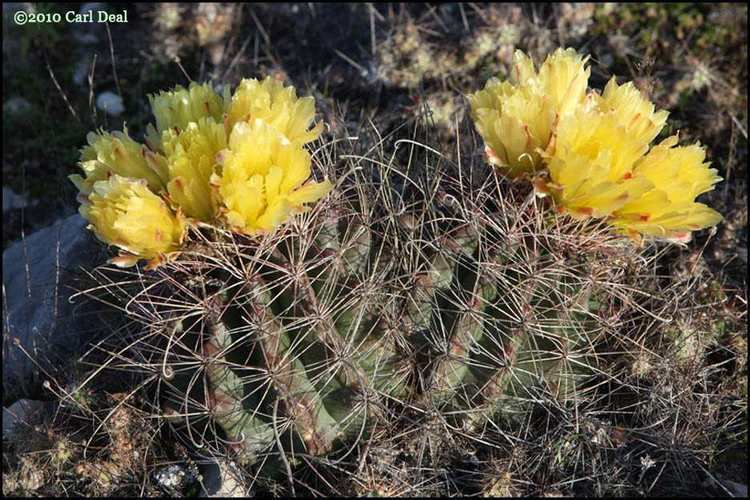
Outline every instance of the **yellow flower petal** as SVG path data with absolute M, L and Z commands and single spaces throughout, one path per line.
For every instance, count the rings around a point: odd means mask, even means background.
M 544 95 L 551 99 L 557 114 L 561 117 L 572 114 L 585 99 L 590 69 L 584 67 L 589 57 L 583 58 L 572 49 L 559 49 L 550 54 L 540 68 L 538 78 Z
M 279 197 L 275 199 L 273 203 L 265 210 L 261 216 L 257 218 L 257 224 L 260 230 L 269 231 L 280 225 L 287 220 L 292 213 L 294 207 L 287 199 Z
M 124 257 L 118 260 L 119 264 L 135 262 L 135 258 L 153 259 L 165 253 L 176 250 L 181 242 L 185 231 L 185 224 L 181 217 L 173 213 L 162 199 L 149 190 L 146 182 L 113 175 L 107 180 L 96 182 L 89 197 L 89 202 L 80 207 L 80 214 L 92 224 L 90 226 L 102 241 L 115 245 L 129 253 L 131 258 Z
M 243 79 L 231 98 L 227 101 L 226 133 L 231 133 L 236 124 L 242 122 L 252 122 L 259 119 L 264 121 L 282 134 L 291 142 L 303 144 L 313 141 L 319 136 L 322 130 L 322 123 L 316 124 L 311 130 L 307 130 L 314 118 L 315 110 L 314 97 L 297 98 L 294 87 L 284 87 L 283 83 L 268 76 L 262 82 L 255 79 Z
M 672 203 L 691 202 L 700 194 L 712 190 L 714 185 L 723 179 L 717 175 L 717 170 L 709 168 L 710 164 L 705 162 L 705 150 L 698 144 L 687 146 L 674 147 L 678 140 L 677 136 L 672 136 L 653 148 L 635 167 L 634 172 L 647 178 L 659 189 L 665 192 Z
M 218 204 L 210 184 L 210 179 L 217 164 L 216 155 L 227 147 L 224 125 L 209 118 L 202 118 L 197 122 L 191 122 L 182 131 L 167 130 L 162 134 L 163 147 L 168 164 L 169 182 L 167 187 L 171 200 L 181 207 L 186 215 L 205 221 L 211 221 L 216 215 Z
M 162 135 L 164 131 L 172 129 L 178 132 L 185 128 L 191 123 L 196 123 L 203 118 L 211 118 L 217 122 L 221 123 L 223 119 L 224 107 L 224 99 L 216 93 L 208 83 L 200 84 L 192 82 L 187 89 L 178 85 L 172 91 L 162 92 L 148 96 L 156 122 L 156 127 L 150 124 L 147 128 L 147 142 L 154 151 L 162 151 Z
M 721 180 L 715 169 L 710 169 L 708 163 L 704 163 L 705 151 L 698 145 L 674 147 L 677 143 L 677 136 L 672 136 L 653 148 L 634 168 L 634 175 L 638 178 L 644 178 L 653 184 L 653 188 L 638 198 L 626 204 L 613 214 L 612 224 L 627 233 L 634 233 L 663 238 L 679 238 L 695 230 L 706 228 L 717 224 L 723 219 L 720 214 L 706 205 L 695 202 L 695 198 L 702 193 L 712 190 L 714 185 Z
M 646 177 L 633 176 L 634 165 L 645 152 L 646 147 L 625 133 L 625 129 L 613 113 L 600 113 L 594 106 L 581 107 L 575 114 L 567 116 L 560 121 L 554 143 L 545 154 L 552 182 L 558 189 L 552 192 L 559 207 L 573 214 L 581 216 L 604 217 L 648 191 L 653 185 Z
M 220 198 L 224 206 L 227 223 L 237 230 L 249 234 L 272 230 L 284 222 L 305 203 L 313 202 L 324 196 L 330 189 L 330 183 L 313 183 L 300 187 L 311 175 L 310 156 L 299 143 L 291 142 L 274 128 L 262 120 L 256 120 L 252 123 L 237 122 L 229 139 L 229 149 L 221 155 L 221 173 L 214 176 Z
M 542 167 L 540 152 L 548 147 L 556 126 L 560 119 L 574 112 L 583 101 L 590 70 L 585 68 L 585 60 L 571 49 L 565 50 L 560 49 L 548 57 L 536 73 L 532 60 L 520 51 L 516 51 L 510 82 L 501 82 L 494 78 L 489 81 L 483 90 L 469 96 L 472 114 L 476 127 L 486 144 L 489 161 L 498 166 L 505 168 L 511 176 L 535 172 Z
M 603 112 L 612 112 L 624 126 L 629 136 L 634 137 L 641 145 L 647 145 L 651 143 L 663 128 L 669 115 L 667 111 L 655 111 L 655 106 L 641 95 L 640 91 L 630 82 L 618 86 L 614 76 L 607 84 L 598 103 Z
M 98 132 L 90 132 L 87 136 L 88 145 L 81 150 L 81 160 L 79 164 L 85 176 L 75 175 L 68 177 L 84 195 L 90 194 L 95 182 L 108 179 L 111 175 L 117 175 L 145 180 L 153 191 L 158 192 L 164 189 L 168 178 L 165 160 L 129 137 L 127 128 L 121 132 L 117 131 L 112 133 Z
M 289 194 L 286 198 L 295 206 L 299 206 L 303 204 L 316 201 L 329 193 L 333 186 L 328 180 L 323 182 L 317 183 L 313 182 L 299 188 Z
M 491 163 L 506 168 L 510 175 L 515 176 L 523 172 L 534 172 L 541 164 L 539 151 L 546 147 L 550 139 L 555 116 L 555 111 L 550 101 L 530 87 L 515 87 L 506 82 L 501 82 L 495 79 L 489 81 L 485 89 L 469 96 L 473 117 L 476 127 L 489 149 L 489 159 Z

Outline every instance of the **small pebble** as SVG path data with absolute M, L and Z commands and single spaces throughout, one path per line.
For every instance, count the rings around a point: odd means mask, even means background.
M 32 107 L 29 101 L 22 97 L 17 96 L 9 99 L 3 104 L 3 112 L 9 114 L 20 114 L 28 112 Z
M 96 99 L 96 104 L 97 108 L 112 116 L 119 116 L 124 110 L 124 106 L 122 98 L 112 91 L 106 91 L 99 94 Z
M 180 496 L 185 493 L 188 488 L 198 480 L 198 476 L 196 471 L 188 469 L 181 465 L 176 464 L 164 467 L 155 472 L 154 478 L 161 490 L 172 496 Z

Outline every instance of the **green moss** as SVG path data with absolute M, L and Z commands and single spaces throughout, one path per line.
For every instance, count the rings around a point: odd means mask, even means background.
M 637 3 L 620 4 L 615 8 L 611 5 L 599 4 L 594 15 L 596 25 L 593 31 L 598 34 L 608 35 L 615 31 L 620 31 L 631 38 L 637 47 L 648 56 L 673 44 L 675 40 L 680 41 L 690 40 L 691 46 L 700 49 L 711 49 L 734 43 L 741 39 L 742 33 L 730 26 L 707 20 L 709 14 L 716 11 L 716 7 L 704 4 L 686 3 L 663 4 L 651 3 L 638 4 Z M 739 13 L 747 17 L 746 5 Z

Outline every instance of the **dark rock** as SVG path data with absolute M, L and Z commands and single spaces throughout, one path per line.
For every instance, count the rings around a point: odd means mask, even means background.
M 2 189 L 2 208 L 3 214 L 11 210 L 18 209 L 22 209 L 28 205 L 28 200 L 22 195 L 16 194 L 13 190 L 9 188 L 4 186 Z
M 86 228 L 86 221 L 78 215 L 72 215 L 9 246 L 3 253 L 3 405 L 7 406 L 20 399 L 48 399 L 54 395 L 43 388 L 46 380 L 66 381 L 72 365 L 90 340 L 111 328 L 100 314 L 102 308 L 81 296 L 70 299 L 81 286 L 82 269 L 90 270 L 106 260 L 105 248 Z

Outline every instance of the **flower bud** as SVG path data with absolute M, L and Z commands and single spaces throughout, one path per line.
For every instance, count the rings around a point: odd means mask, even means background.
M 294 86 L 284 87 L 280 81 L 268 77 L 261 81 L 254 79 L 243 79 L 231 98 L 225 94 L 227 105 L 226 130 L 229 135 L 237 123 L 244 122 L 252 122 L 257 119 L 261 119 L 282 134 L 289 141 L 294 143 L 305 144 L 314 140 L 319 136 L 322 130 L 322 123 L 319 123 L 309 130 L 308 129 L 314 118 L 315 110 L 315 102 L 313 97 L 297 98 Z
M 117 246 L 125 252 L 113 261 L 117 264 L 124 266 L 133 265 L 140 258 L 151 259 L 150 266 L 156 265 L 168 253 L 177 250 L 182 240 L 185 230 L 185 225 L 181 216 L 172 212 L 163 199 L 150 191 L 145 181 L 125 178 L 115 174 L 107 180 L 95 182 L 87 203 L 82 204 L 79 210 L 82 216 L 90 222 L 90 227 L 103 242 Z

